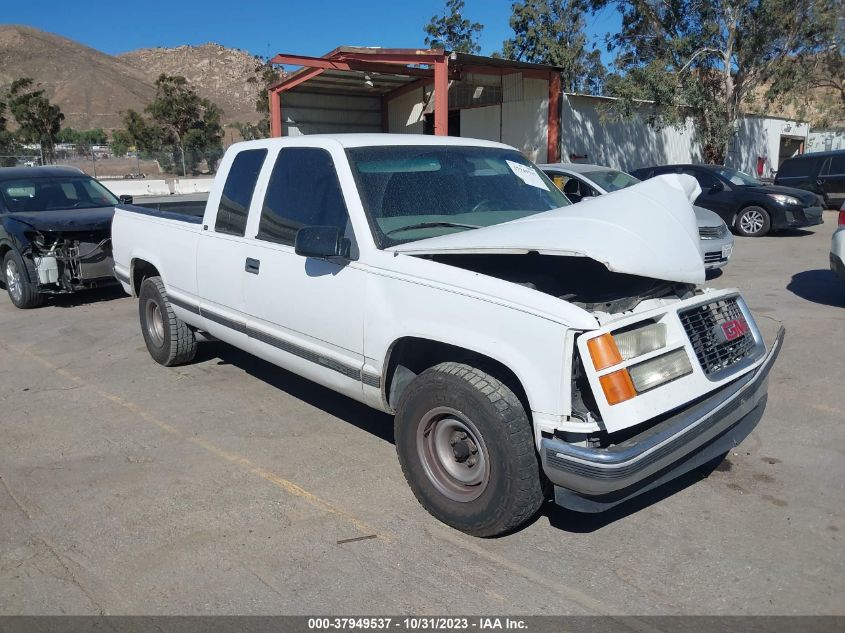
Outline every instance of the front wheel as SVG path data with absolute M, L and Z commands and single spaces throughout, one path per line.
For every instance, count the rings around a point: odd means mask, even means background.
M 148 351 L 154 360 L 165 366 L 173 366 L 190 362 L 196 354 L 197 344 L 195 334 L 173 311 L 167 296 L 165 287 L 160 277 L 147 277 L 142 283 L 139 294 L 139 314 L 142 331 Z
M 513 392 L 496 378 L 480 370 L 461 363 L 446 362 L 424 371 L 408 386 L 402 396 L 395 419 L 396 450 L 406 479 L 421 505 L 437 519 L 461 531 L 476 536 L 490 537 L 513 530 L 529 520 L 539 509 L 544 499 L 539 463 L 535 453 L 532 429 L 524 408 Z
M 37 274 L 33 266 L 28 266 L 22 257 L 15 250 L 10 250 L 5 256 L 3 262 L 4 279 L 8 295 L 15 306 L 22 309 L 31 309 L 43 305 L 45 299 L 44 295 L 38 292 L 37 287 L 29 280 Z
M 759 206 L 748 206 L 741 210 L 736 219 L 735 224 L 735 228 L 740 235 L 751 237 L 759 237 L 767 234 L 771 227 L 771 220 L 767 211 L 763 208 Z

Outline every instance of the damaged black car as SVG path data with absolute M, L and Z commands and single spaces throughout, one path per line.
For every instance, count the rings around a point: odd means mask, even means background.
M 0 168 L 0 276 L 14 305 L 23 309 L 41 306 L 48 295 L 69 293 L 114 283 L 111 241 L 111 223 L 115 205 L 132 200 L 127 197 L 118 198 L 97 181 L 77 169 L 64 167 Z

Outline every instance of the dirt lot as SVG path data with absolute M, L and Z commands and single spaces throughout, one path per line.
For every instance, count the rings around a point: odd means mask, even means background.
M 824 227 L 756 240 L 739 238 L 731 266 L 711 285 L 743 287 L 754 313 L 786 324 L 786 345 L 771 376 L 769 408 L 759 428 L 711 474 L 698 473 L 638 503 L 601 516 L 584 516 L 547 506 L 532 525 L 496 541 L 470 538 L 438 523 L 416 503 L 397 466 L 389 418 L 219 343 L 205 343 L 195 364 L 173 370 L 157 366 L 148 356 L 139 331 L 136 301 L 113 292 L 62 300 L 34 312 L 17 311 L 2 293 L 0 313 L 0 614 L 43 613 L 108 614 L 398 614 L 531 614 L 808 613 L 845 614 L 845 560 L 843 506 L 845 487 L 845 286 L 827 270 L 827 252 L 835 214 L 828 213 Z

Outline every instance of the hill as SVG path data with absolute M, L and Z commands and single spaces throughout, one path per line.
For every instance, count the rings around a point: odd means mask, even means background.
M 259 117 L 254 108 L 259 86 L 255 73 L 258 61 L 246 52 L 211 44 L 165 48 L 142 49 L 117 56 L 111 56 L 69 39 L 26 26 L 0 24 L 0 90 L 19 77 L 31 77 L 44 88 L 49 98 L 60 107 L 66 118 L 64 125 L 80 129 L 101 127 L 107 130 L 122 126 L 120 112 L 131 108 L 139 111 L 155 97 L 154 81 L 160 73 L 185 76 L 199 94 L 218 104 L 224 111 L 223 122 L 255 122 Z
M 43 87 L 51 100 L 60 106 L 66 118 L 65 125 L 81 129 L 88 129 L 96 127 L 112 128 L 121 126 L 119 111 L 142 107 L 154 97 L 155 90 L 145 73 L 125 62 L 69 39 L 28 27 L 3 24 L 0 28 L 0 86 L 5 87 L 19 77 L 31 77 Z
M 261 62 L 245 51 L 228 48 L 212 43 L 199 46 L 181 46 L 174 48 L 146 48 L 119 55 L 117 59 L 130 65 L 143 73 L 151 84 L 161 74 L 184 76 L 200 95 L 219 105 L 224 111 L 224 121 L 256 122 L 259 116 L 254 109 L 259 87 L 255 71 Z

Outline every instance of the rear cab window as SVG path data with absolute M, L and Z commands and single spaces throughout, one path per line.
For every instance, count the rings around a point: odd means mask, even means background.
M 249 209 L 252 197 L 261 169 L 267 154 L 267 149 L 242 150 L 236 156 L 230 168 L 221 197 L 217 212 L 214 232 L 244 237 Z

